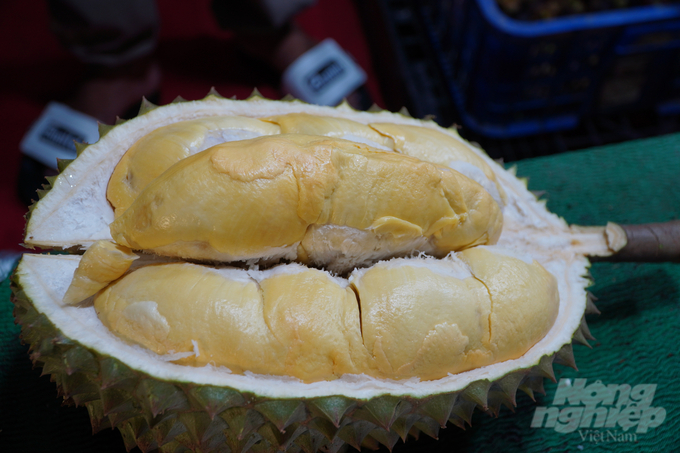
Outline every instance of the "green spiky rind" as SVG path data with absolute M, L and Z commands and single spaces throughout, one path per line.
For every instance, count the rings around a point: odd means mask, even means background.
M 100 139 L 108 134 L 112 129 L 116 127 L 116 125 L 109 125 L 99 122 L 98 121 L 98 125 L 99 137 Z
M 246 101 L 260 100 L 267 99 L 266 97 L 262 95 L 260 91 L 256 88 L 254 88 L 250 95 L 246 98 Z
M 57 168 L 60 173 L 64 171 L 74 160 L 75 159 L 63 159 L 57 158 Z
M 412 116 L 408 110 L 404 105 L 403 107 L 397 112 L 403 116 L 410 118 L 412 118 Z
M 565 355 L 573 357 L 570 345 L 566 345 L 556 354 L 544 356 L 539 364 L 529 369 L 515 371 L 494 383 L 485 380 L 472 383 L 462 391 L 416 399 L 386 395 L 365 401 L 339 396 L 310 399 L 262 399 L 228 388 L 162 381 L 130 368 L 117 359 L 99 354 L 64 336 L 44 315 L 36 312 L 15 275 L 12 282 L 15 316 L 22 327 L 22 340 L 29 344 L 31 360 L 43 369 L 43 374 L 50 374 L 66 402 L 86 406 L 95 432 L 111 426 L 119 429 L 127 447 L 139 447 L 141 451 L 206 451 L 259 451 L 339 451 L 345 443 L 357 448 L 381 444 L 391 449 L 398 440 L 423 433 L 436 438 L 439 429 L 448 422 L 461 427 L 471 423 L 475 407 L 497 416 L 502 404 L 512 408 L 515 404 L 515 392 L 519 387 L 531 396 L 536 392 L 543 392 L 543 376 L 552 363 L 565 363 Z
M 137 116 L 141 116 L 149 112 L 154 110 L 159 107 L 159 106 L 151 102 L 143 96 L 139 111 Z
M 79 156 L 91 145 L 87 143 L 75 142 L 74 141 L 74 145 L 76 149 L 76 155 Z
M 336 107 L 336 108 L 341 109 L 353 111 L 359 111 L 353 107 L 348 101 L 347 98 L 343 98 L 341 102 Z

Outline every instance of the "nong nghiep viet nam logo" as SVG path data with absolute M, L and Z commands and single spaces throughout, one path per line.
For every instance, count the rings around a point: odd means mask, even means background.
M 603 384 L 600 380 L 587 384 L 587 379 L 573 379 L 560 379 L 552 405 L 547 407 L 537 407 L 531 424 L 532 428 L 551 428 L 560 433 L 572 433 L 578 429 L 582 440 L 601 441 L 636 441 L 636 434 L 647 433 L 649 429 L 658 427 L 666 418 L 665 408 L 652 406 L 657 384 L 641 384 L 633 386 L 626 384 Z

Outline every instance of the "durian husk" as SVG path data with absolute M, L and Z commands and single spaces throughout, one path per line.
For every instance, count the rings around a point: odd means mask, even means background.
M 30 345 L 31 360 L 56 382 L 65 400 L 87 407 L 95 431 L 108 427 L 118 427 L 128 449 L 138 446 L 142 451 L 273 451 L 338 452 L 348 445 L 357 448 L 384 445 L 391 449 L 398 440 L 423 433 L 436 438 L 439 430 L 449 422 L 463 428 L 476 408 L 496 415 L 502 405 L 514 407 L 517 388 L 531 396 L 543 390 L 543 378 L 554 378 L 553 363 L 575 367 L 572 342 L 587 344 L 591 338 L 583 315 L 596 310 L 585 288 L 589 285 L 587 255 L 605 255 L 609 252 L 606 242 L 598 233 L 571 229 L 525 189 L 527 185 L 474 148 L 470 148 L 491 164 L 508 194 L 504 230 L 499 244 L 530 253 L 557 277 L 561 301 L 558 317 L 549 334 L 520 358 L 431 381 L 394 381 L 352 377 L 309 384 L 273 376 L 228 374 L 218 369 L 194 369 L 165 362 L 150 363 L 149 353 L 133 346 L 111 343 L 92 331 L 95 327 L 72 314 L 79 307 L 63 307 L 59 296 L 52 293 L 59 272 L 68 280 L 80 257 L 75 255 L 25 255 L 12 279 L 16 318 L 22 327 L 22 340 Z M 167 122 L 166 114 L 178 121 L 209 115 L 245 115 L 261 117 L 297 112 L 347 118 L 362 122 L 391 122 L 436 128 L 459 138 L 454 130 L 440 129 L 436 124 L 386 112 L 356 112 L 345 103 L 336 109 L 309 105 L 297 101 L 281 102 L 265 100 L 256 92 L 247 102 L 226 100 L 212 91 L 205 99 L 169 106 L 161 116 L 149 102 L 144 103 L 137 119 L 113 127 L 101 126 L 99 143 L 79 147 L 79 158 L 73 163 L 60 161 L 61 176 L 48 180 L 49 184 L 39 194 L 43 201 L 30 207 L 25 245 L 32 247 L 66 249 L 89 245 L 107 236 L 96 224 L 86 235 L 65 238 L 53 225 L 61 225 L 63 232 L 73 229 L 75 220 L 68 217 L 68 205 L 82 178 L 102 178 L 101 173 L 87 171 L 120 158 L 125 149 L 151 130 Z

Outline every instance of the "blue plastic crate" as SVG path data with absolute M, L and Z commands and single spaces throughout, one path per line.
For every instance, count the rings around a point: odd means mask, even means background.
M 537 21 L 519 21 L 508 17 L 499 8 L 495 0 L 429 0 L 418 2 L 434 50 L 465 127 L 492 138 L 516 137 L 575 128 L 584 116 L 633 111 L 655 110 L 662 115 L 680 113 L 680 4 L 640 7 Z

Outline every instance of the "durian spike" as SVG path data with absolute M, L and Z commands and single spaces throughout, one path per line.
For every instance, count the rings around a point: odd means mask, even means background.
M 206 96 L 206 98 L 211 96 L 219 98 L 224 99 L 224 96 L 217 92 L 216 88 L 213 86 L 212 86 Z
M 400 114 L 406 117 L 412 117 L 412 116 L 408 110 L 404 105 L 398 112 Z
M 324 436 L 329 440 L 333 440 L 336 435 L 338 431 L 338 427 L 336 427 L 329 421 L 324 417 L 317 417 L 311 419 L 307 424 L 308 427 L 320 433 Z
M 381 112 L 385 110 L 381 108 L 381 107 L 374 103 L 369 107 L 370 108 L 366 111 L 371 112 Z
M 325 447 L 329 453 L 343 453 L 348 450 L 348 446 L 345 441 L 338 437 L 336 437 L 328 444 Z
M 596 340 L 596 339 L 591 333 L 589 329 L 586 321 L 585 316 L 583 316 L 580 323 L 580 328 L 583 333 L 584 337 L 588 340 Z
M 181 96 L 177 96 L 171 103 L 176 103 L 187 102 L 187 100 Z
M 467 423 L 461 418 L 455 415 L 454 414 L 448 421 L 452 423 L 454 425 L 466 431 L 466 427 L 465 423 Z
M 263 96 L 257 88 L 254 88 L 252 92 L 252 93 L 245 99 L 250 101 L 254 100 L 263 99 L 268 99 L 264 96 Z
M 115 121 L 115 125 L 119 125 L 124 123 L 128 120 L 124 119 L 123 119 L 117 116 Z
M 408 414 L 401 417 L 394 422 L 391 427 L 391 430 L 397 433 L 401 439 L 405 442 L 408 435 L 415 422 L 421 417 L 416 414 Z
M 462 394 L 464 398 L 477 404 L 485 410 L 487 409 L 487 395 L 492 383 L 487 380 L 479 380 L 481 381 L 476 381 L 468 385 Z
M 107 428 L 112 429 L 113 427 L 108 419 L 105 415 L 104 417 L 101 400 L 97 400 L 87 403 L 86 405 L 91 422 L 93 434 L 95 434 L 100 431 Z
M 583 331 L 583 327 L 584 323 L 583 320 L 572 336 L 573 340 L 574 341 L 587 347 L 592 349 L 592 347 L 589 343 L 587 338 Z M 588 335 L 591 336 L 589 332 L 588 331 Z
M 294 101 L 299 100 L 289 93 L 287 94 L 281 98 L 281 101 L 291 102 Z
M 554 382 L 557 382 L 555 377 L 554 372 L 552 365 L 553 359 L 553 355 L 544 355 L 540 360 L 538 364 L 533 369 L 538 375 L 549 379 Z
M 99 137 L 100 139 L 106 135 L 114 128 L 115 128 L 115 124 L 113 125 L 109 125 L 99 122 L 98 123 L 98 127 Z
M 471 426 L 471 421 L 472 415 L 477 404 L 471 401 L 461 401 L 455 405 L 452 411 L 452 415 L 454 415 L 463 420 L 469 425 Z
M 75 142 L 74 140 L 75 149 L 76 147 L 76 152 L 77 156 L 80 156 L 89 145 L 88 143 Z
M 369 433 L 369 435 L 379 441 L 383 445 L 391 452 L 395 444 L 396 444 L 400 437 L 397 433 L 379 428 Z
M 283 402 L 277 401 L 267 401 L 255 405 L 255 409 L 269 419 L 282 433 L 290 424 L 304 420 L 307 416 L 305 411 L 304 406 L 301 402 L 293 401 L 287 401 Z
M 336 107 L 336 108 L 341 109 L 355 111 L 355 110 L 352 105 L 348 102 L 347 98 L 343 98 L 341 102 Z
M 230 389 L 211 386 L 201 386 L 190 389 L 188 393 L 189 399 L 195 409 L 204 411 L 213 419 L 218 414 L 230 407 L 243 405 L 245 401 L 243 397 L 240 393 Z
M 432 419 L 428 418 L 420 418 L 414 425 L 410 432 L 417 440 L 418 436 L 412 432 L 416 429 L 416 428 L 430 437 L 436 440 L 438 439 L 439 430 L 443 427 L 436 421 Z M 444 424 L 444 429 L 446 426 Z
M 328 441 L 323 434 L 313 429 L 308 429 L 307 432 L 301 434 L 295 441 L 296 445 L 300 446 L 303 452 L 308 453 L 315 453 Z
M 506 395 L 513 406 L 516 406 L 516 393 L 519 385 L 526 375 L 526 373 L 521 371 L 517 371 L 519 372 L 512 373 L 506 376 L 496 383 L 496 386 L 500 388 L 502 392 Z
M 57 166 L 58 170 L 60 173 L 64 171 L 73 160 L 74 159 L 61 159 L 57 158 Z
M 142 100 L 138 114 L 138 116 L 144 115 L 145 114 L 157 108 L 159 106 L 151 102 L 143 96 Z
M 554 362 L 563 365 L 568 366 L 572 368 L 578 372 L 578 369 L 576 365 L 574 356 L 573 351 L 573 347 L 571 343 L 566 343 L 555 355 Z
M 433 397 L 418 407 L 418 412 L 428 416 L 438 422 L 441 427 L 445 427 L 447 422 L 450 417 L 451 412 L 456 402 L 458 395 L 457 393 L 450 393 L 448 394 L 441 394 Z
M 601 313 L 593 302 L 598 299 L 590 292 L 588 290 L 587 295 L 587 305 L 585 310 L 585 314 L 595 314 L 599 315 Z
M 371 416 L 364 418 L 389 431 L 393 422 L 405 413 L 410 412 L 412 407 L 408 402 L 404 401 L 397 397 L 389 395 L 371 399 L 365 406 L 362 407 L 361 412 L 368 412 Z
M 544 382 L 544 378 L 540 376 L 528 376 L 521 385 L 520 387 L 525 386 L 531 389 L 535 393 L 539 393 L 545 395 Z
M 337 433 L 337 437 L 358 450 L 360 450 L 363 439 L 367 436 L 369 432 L 374 430 L 377 426 L 367 421 L 360 420 L 349 424 L 341 428 Z
M 367 450 L 376 451 L 380 449 L 380 442 L 374 438 L 372 437 L 367 435 L 363 440 L 361 445 L 362 451 Z
M 265 423 L 265 419 L 262 414 L 255 410 L 244 407 L 235 407 L 226 410 L 218 415 L 230 426 L 230 432 L 235 433 L 234 440 L 240 442 L 246 440 Z
M 340 422 L 345 413 L 356 406 L 356 402 L 352 401 L 351 399 L 337 396 L 332 396 L 330 397 L 318 398 L 310 401 L 309 404 L 311 410 L 327 418 L 336 428 L 340 426 Z

